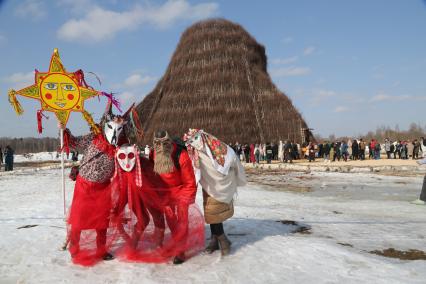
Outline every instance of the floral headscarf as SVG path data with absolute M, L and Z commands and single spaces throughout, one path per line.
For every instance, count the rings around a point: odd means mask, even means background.
M 202 130 L 196 129 L 189 129 L 189 131 L 184 135 L 183 139 L 187 145 L 188 151 L 192 161 L 195 168 L 199 169 L 199 162 L 198 151 L 202 151 L 206 153 L 211 159 L 214 167 L 220 172 L 225 175 L 228 173 L 231 163 L 232 158 L 235 154 L 231 148 L 223 142 L 218 139 L 214 136 Z

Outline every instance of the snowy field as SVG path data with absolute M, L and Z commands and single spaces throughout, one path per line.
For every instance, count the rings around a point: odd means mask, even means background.
M 61 155 L 56 152 L 42 152 L 38 153 L 32 153 L 15 155 L 14 157 L 14 161 L 15 163 L 34 162 L 40 162 L 55 161 L 57 162 L 61 160 L 60 156 Z M 64 154 L 64 159 L 68 162 L 71 158 L 71 154 L 68 155 Z M 79 154 L 79 161 L 82 157 L 82 154 Z
M 391 248 L 402 250 L 426 250 L 426 206 L 411 205 L 408 201 L 418 198 L 421 187 L 422 177 L 397 177 L 369 174 L 321 173 L 288 173 L 250 174 L 248 186 L 240 189 L 236 203 L 235 216 L 225 223 L 225 229 L 233 243 L 233 250 L 231 255 L 222 259 L 219 252 L 209 255 L 199 255 L 178 266 L 171 264 L 137 264 L 123 263 L 116 260 L 101 263 L 89 269 L 71 264 L 69 253 L 58 250 L 65 238 L 65 228 L 62 216 L 62 201 L 59 170 L 41 170 L 20 172 L 9 174 L 0 173 L 0 283 L 426 283 L 426 260 L 407 261 L 371 254 L 370 251 Z M 311 229 L 303 234 L 294 232 L 297 227 L 290 224 L 284 224 L 279 220 L 291 220 Z M 71 199 L 73 182 L 67 179 L 67 202 Z M 17 229 L 27 225 L 38 225 L 33 227 Z M 200 192 L 196 201 L 201 205 Z

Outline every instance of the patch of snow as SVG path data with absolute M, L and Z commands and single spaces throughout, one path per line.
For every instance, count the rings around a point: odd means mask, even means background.
M 387 258 L 368 253 L 371 249 L 397 248 L 426 250 L 426 206 L 415 206 L 406 201 L 418 198 L 422 181 L 420 177 L 394 177 L 369 174 L 327 173 L 288 173 L 283 175 L 256 177 L 277 185 L 272 191 L 266 186 L 253 182 L 240 190 L 235 205 L 235 216 L 223 224 L 233 244 L 231 254 L 223 259 L 218 252 L 211 255 L 201 254 L 190 259 L 182 265 L 161 264 L 125 263 L 115 260 L 101 263 L 90 268 L 73 265 L 68 252 L 59 251 L 66 234 L 62 211 L 62 200 L 60 171 L 54 169 L 29 172 L 18 172 L 0 176 L 0 234 L 0 283 L 256 283 L 426 283 L 426 261 L 404 261 Z M 292 234 L 293 225 L 283 225 L 279 220 L 293 220 L 310 227 L 312 234 Z M 288 184 L 313 187 L 313 191 L 300 193 L 285 191 Z M 68 205 L 72 196 L 73 182 L 66 179 Z M 25 225 L 39 225 L 31 228 L 16 229 Z M 202 205 L 201 195 L 198 191 L 197 204 Z M 349 244 L 354 247 L 342 246 L 337 243 Z
M 15 163 L 28 162 L 34 162 L 55 161 L 60 161 L 61 159 L 60 153 L 56 152 L 40 152 L 38 153 L 32 153 L 24 154 L 14 155 L 14 161 Z M 69 156 L 65 154 L 64 155 L 65 160 L 70 161 L 71 159 L 71 152 Z M 80 161 L 82 157 L 80 153 L 79 158 Z

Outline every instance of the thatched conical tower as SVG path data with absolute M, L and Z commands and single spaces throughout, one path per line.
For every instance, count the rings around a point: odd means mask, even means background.
M 183 34 L 164 75 L 151 93 L 147 95 L 137 108 L 145 133 L 145 143 L 151 144 L 154 131 L 166 128 L 173 136 L 180 136 L 190 128 L 201 128 L 228 143 L 233 142 L 247 143 L 268 142 L 289 139 L 300 142 L 311 136 L 301 129 L 307 129 L 307 125 L 288 97 L 278 90 L 272 82 L 267 72 L 267 60 L 264 47 L 239 25 L 223 19 L 214 19 L 199 22 L 188 28 Z

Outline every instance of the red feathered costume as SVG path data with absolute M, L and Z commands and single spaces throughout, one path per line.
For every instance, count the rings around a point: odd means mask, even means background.
M 170 173 L 160 175 L 155 173 L 153 161 L 140 157 L 140 170 L 142 181 L 142 187 L 138 187 L 135 182 L 139 175 L 134 171 L 125 173 L 121 168 L 119 174 L 114 178 L 113 185 L 120 185 L 120 197 L 117 208 L 120 221 L 116 223 L 123 236 L 124 242 L 122 248 L 115 254 L 119 259 L 130 261 L 153 262 L 166 262 L 176 255 L 186 259 L 202 250 L 204 245 L 204 221 L 201 212 L 195 203 L 196 187 L 192 164 L 187 153 L 184 149 L 178 159 L 178 166 Z M 175 157 L 177 146 L 175 145 L 171 157 Z M 122 211 L 127 203 L 128 210 Z

